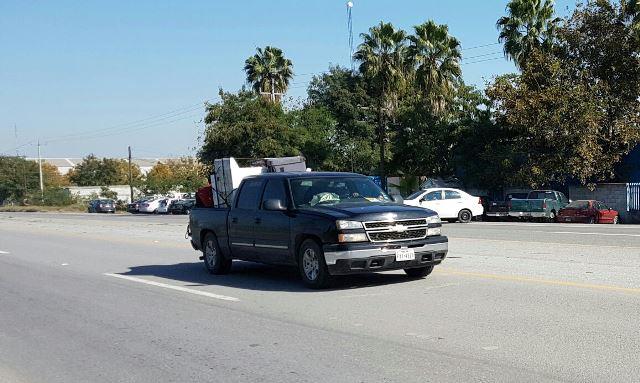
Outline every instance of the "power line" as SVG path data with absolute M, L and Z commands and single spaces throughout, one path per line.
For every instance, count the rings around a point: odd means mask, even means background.
M 467 57 L 463 57 L 461 61 L 473 59 L 477 58 L 490 56 L 498 54 L 503 55 L 503 52 L 501 51 L 497 51 L 499 52 L 494 52 L 478 55 Z
M 498 45 L 502 44 L 499 42 L 495 42 L 497 43 L 492 43 L 488 44 L 480 45 L 464 48 L 460 49 L 463 50 L 470 50 L 482 48 L 492 46 Z
M 474 64 L 484 62 L 497 60 L 502 59 L 504 59 L 504 57 L 494 57 L 496 58 L 491 58 L 480 60 L 469 62 L 462 63 L 465 65 L 472 64 Z
M 75 137 L 89 135 L 93 135 L 97 133 L 105 132 L 106 133 L 114 131 L 122 131 L 145 123 L 158 121 L 191 112 L 205 106 L 204 105 L 208 100 L 204 101 L 204 102 L 176 109 L 172 111 L 126 123 L 119 124 L 106 128 L 81 132 L 71 133 L 62 135 L 45 137 L 46 142 L 53 142 Z

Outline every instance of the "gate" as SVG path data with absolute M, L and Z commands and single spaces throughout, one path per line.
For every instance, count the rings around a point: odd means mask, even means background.
M 627 183 L 627 211 L 640 211 L 640 183 Z

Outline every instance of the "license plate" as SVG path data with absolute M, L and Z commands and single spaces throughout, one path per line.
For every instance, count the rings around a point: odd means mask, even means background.
M 396 261 L 407 261 L 414 260 L 415 258 L 415 253 L 414 249 L 400 249 L 396 251 Z

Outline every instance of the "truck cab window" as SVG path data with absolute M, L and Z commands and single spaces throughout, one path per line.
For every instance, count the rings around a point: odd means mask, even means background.
M 255 180 L 249 180 L 245 181 L 243 185 L 237 198 L 237 203 L 236 207 L 242 209 L 258 209 L 258 202 L 261 190 L 262 184 L 262 180 L 257 179 Z

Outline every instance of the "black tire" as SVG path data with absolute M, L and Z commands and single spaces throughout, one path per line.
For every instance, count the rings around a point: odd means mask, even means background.
M 595 218 L 596 217 L 590 217 L 589 221 L 587 222 L 590 224 L 596 224 L 597 222 Z
M 429 275 L 433 271 L 434 267 L 432 264 L 431 266 L 427 266 L 421 267 L 416 268 L 404 269 L 404 271 L 409 277 L 414 278 L 423 278 Z
M 557 221 L 557 215 L 555 211 L 556 210 L 552 210 L 549 215 L 548 220 L 548 222 L 553 223 Z
M 224 257 L 220 250 L 216 236 L 212 233 L 207 233 L 204 238 L 202 247 L 203 259 L 205 267 L 209 273 L 217 275 L 225 274 L 229 273 L 233 261 Z
M 300 246 L 298 253 L 298 267 L 303 283 L 308 287 L 314 289 L 320 289 L 325 288 L 330 285 L 331 279 L 326 263 L 322 249 L 316 241 L 311 239 L 306 239 Z
M 462 209 L 458 214 L 458 220 L 462 223 L 470 223 L 473 218 L 472 212 L 471 211 L 467 209 Z

